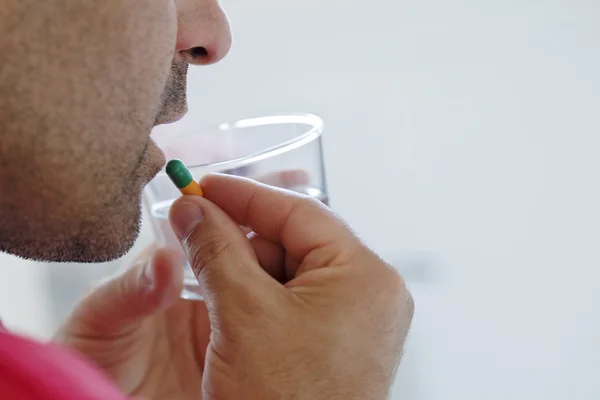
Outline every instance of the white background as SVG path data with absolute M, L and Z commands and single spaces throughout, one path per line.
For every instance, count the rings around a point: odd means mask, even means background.
M 312 111 L 326 119 L 326 161 L 332 204 L 375 249 L 405 272 L 416 301 L 416 317 L 393 398 L 423 400 L 536 399 L 600 399 L 600 344 L 600 191 L 597 184 L 600 173 L 600 1 L 487 1 L 305 0 L 299 3 L 283 0 L 225 0 L 235 33 L 232 55 L 219 66 L 194 70 L 190 80 L 191 114 L 181 125 L 213 123 L 226 118 L 289 111 Z M 46 338 L 73 299 L 90 281 L 117 266 L 39 266 L 0 255 L 0 314 L 10 327 Z M 63 281 L 65 290 L 50 289 L 57 280 Z M 150 241 L 147 230 L 139 246 Z

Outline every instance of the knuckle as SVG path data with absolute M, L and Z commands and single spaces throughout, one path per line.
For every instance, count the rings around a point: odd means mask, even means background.
M 317 198 L 313 196 L 306 195 L 302 195 L 303 200 L 306 206 L 315 209 L 325 209 L 327 208 L 323 202 Z
M 409 290 L 407 289 L 405 280 L 397 270 L 391 266 L 387 265 L 387 272 L 384 277 L 384 284 L 390 296 L 395 299 L 408 314 L 412 317 L 414 310 L 414 300 Z
M 396 294 L 401 295 L 406 291 L 406 287 L 405 282 L 403 278 L 397 270 L 391 266 L 387 266 L 387 273 L 385 278 L 390 289 L 396 293 Z
M 298 192 L 293 192 L 293 197 L 295 198 L 292 204 L 292 211 L 297 212 L 304 212 L 308 209 L 316 209 L 316 208 L 320 209 L 324 207 L 324 204 L 319 200 L 313 196 L 306 194 Z
M 213 235 L 194 240 L 193 236 L 186 240 L 186 246 L 191 267 L 197 276 L 207 266 L 217 261 L 231 251 L 233 244 L 228 238 L 222 235 Z
M 392 329 L 400 335 L 398 337 L 404 340 L 413 320 L 415 306 L 413 296 L 407 288 L 405 281 L 399 272 L 391 266 L 386 263 L 386 271 L 380 275 L 379 286 L 378 304 L 380 304 L 381 311 L 388 321 L 395 327 Z

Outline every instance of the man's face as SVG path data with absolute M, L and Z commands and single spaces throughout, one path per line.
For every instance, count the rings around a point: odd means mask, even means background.
M 0 0 L 0 251 L 38 260 L 90 262 L 110 260 L 120 256 L 131 247 L 139 231 L 142 189 L 164 164 L 164 155 L 148 137 L 153 126 L 178 120 L 186 111 L 186 78 L 188 65 L 218 62 L 228 52 L 231 40 L 228 22 L 216 0 Z

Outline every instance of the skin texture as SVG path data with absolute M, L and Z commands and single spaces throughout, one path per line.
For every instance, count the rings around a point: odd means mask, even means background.
M 0 194 L 0 250 L 24 257 L 39 260 L 93 262 L 111 260 L 124 254 L 134 243 L 140 227 L 140 198 L 143 187 L 162 167 L 164 156 L 149 139 L 152 126 L 178 118 L 186 111 L 185 80 L 188 63 L 204 64 L 219 61 L 230 48 L 230 33 L 225 17 L 215 0 L 190 1 L 154 0 L 104 0 L 100 1 L 54 0 L 41 2 L 30 0 L 0 0 Z
M 240 178 L 216 175 L 207 177 L 201 182 L 206 197 L 184 196 L 171 208 L 170 222 L 180 238 L 203 291 L 206 302 L 192 302 L 180 299 L 182 268 L 176 252 L 166 249 L 150 249 L 128 270 L 97 287 L 74 311 L 55 339 L 85 354 L 112 376 L 125 393 L 146 399 L 203 400 L 237 399 L 352 400 L 383 400 L 387 398 L 400 358 L 413 313 L 412 300 L 399 274 L 361 243 L 348 227 L 327 208 L 316 200 Z M 247 227 L 253 232 L 247 235 L 239 226 Z
M 385 399 L 389 392 L 413 315 L 412 301 L 400 275 L 368 249 L 338 217 L 316 200 L 244 179 L 210 175 L 201 183 L 207 198 L 183 197 L 172 206 L 170 220 L 202 287 L 206 303 L 181 300 L 183 261 L 173 249 L 150 249 L 126 270 L 98 285 L 78 304 L 55 337 L 55 341 L 76 350 L 109 374 L 124 393 L 138 398 L 184 400 L 260 399 L 331 400 Z M 116 258 L 128 250 L 139 230 L 141 190 L 165 162 L 162 154 L 149 139 L 151 127 L 178 119 L 185 110 L 185 79 L 188 65 L 218 62 L 229 50 L 231 38 L 226 19 L 216 0 L 0 0 L 0 250 L 38 260 L 95 262 Z M 266 183 L 290 187 L 305 179 L 300 170 L 265 177 Z

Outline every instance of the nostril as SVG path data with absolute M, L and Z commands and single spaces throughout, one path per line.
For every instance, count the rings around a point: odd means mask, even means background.
M 190 49 L 189 48 L 189 52 L 194 61 L 200 61 L 208 57 L 208 52 L 206 48 L 204 47 L 194 47 Z

